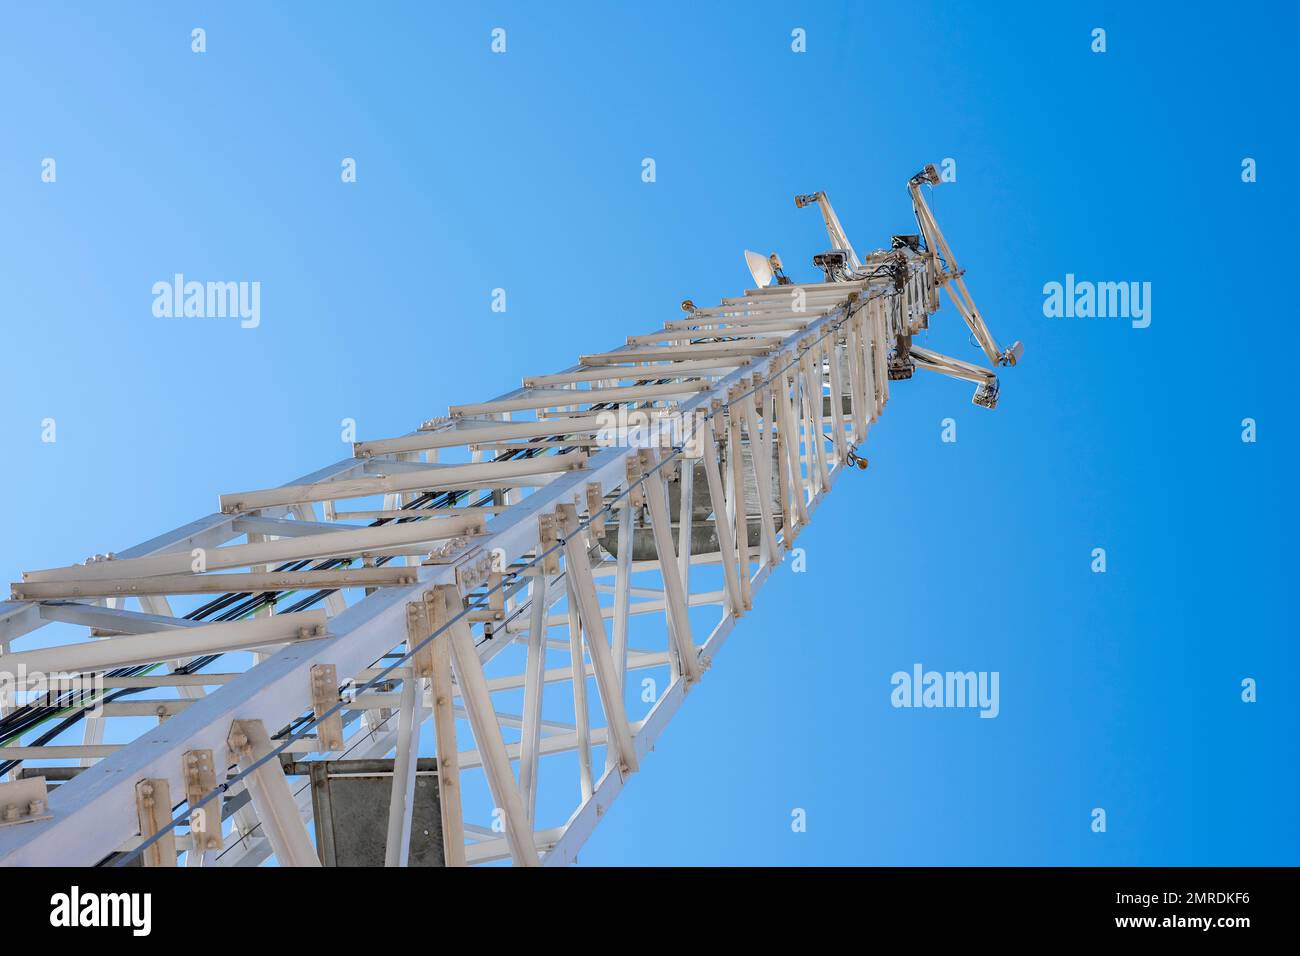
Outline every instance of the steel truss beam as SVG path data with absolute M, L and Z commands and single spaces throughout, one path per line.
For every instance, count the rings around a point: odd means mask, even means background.
M 584 355 L 569 371 L 526 378 L 523 387 L 491 401 L 460 405 L 408 435 L 357 442 L 353 457 L 282 487 L 222 495 L 221 511 L 110 559 L 26 574 L 16 588 L 23 601 L 0 605 L 0 672 L 15 663 L 58 664 L 63 671 L 99 673 L 129 662 L 177 661 L 252 646 L 280 646 L 242 670 L 226 656 L 217 674 L 106 673 L 101 688 L 184 690 L 186 698 L 114 702 L 99 722 L 156 714 L 163 723 L 124 747 L 82 742 L 87 766 L 50 796 L 50 818 L 0 830 L 0 864 L 90 864 L 125 850 L 164 863 L 182 853 L 189 865 L 315 864 L 304 821 L 311 811 L 306 785 L 287 783 L 277 756 L 395 756 L 385 861 L 406 863 L 421 724 L 433 720 L 446 859 L 450 865 L 508 859 L 519 865 L 568 864 L 646 756 L 847 466 L 889 398 L 887 359 L 902 323 L 923 323 L 937 306 L 939 285 L 961 280 L 939 272 L 937 256 L 896 257 L 906 271 L 843 282 L 753 289 L 632 338 L 621 349 Z M 222 850 L 192 850 L 187 826 L 146 834 L 158 812 L 143 813 L 138 784 L 195 799 L 187 754 L 215 753 L 218 778 L 232 781 Z M 304 640 L 295 617 L 263 610 L 242 622 L 208 623 L 174 615 L 159 594 L 201 593 L 214 578 L 248 596 L 295 587 L 338 588 Z M 120 635 L 42 650 L 12 647 L 49 621 Z M 577 806 L 561 816 L 540 768 L 552 759 L 575 766 Z M 666 685 L 647 706 L 633 705 L 629 674 L 665 674 Z M 919 365 L 966 377 L 978 368 L 918 350 Z M 463 777 L 483 773 L 490 805 L 468 799 Z M 844 235 L 824 196 L 818 200 L 833 238 Z M 57 599 L 103 595 L 112 607 Z M 0 750 L 42 756 L 50 746 Z M 926 209 L 925 234 L 943 241 Z M 140 601 L 139 612 L 121 607 L 124 594 Z M 369 528 L 337 524 L 340 519 L 375 521 Z M 337 674 L 339 689 L 321 684 L 322 673 Z

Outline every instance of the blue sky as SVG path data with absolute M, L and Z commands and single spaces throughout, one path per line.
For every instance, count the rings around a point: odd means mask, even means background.
M 826 189 L 859 252 L 914 229 L 904 181 L 925 163 L 954 158 L 958 179 L 933 191 L 933 207 L 995 336 L 1027 346 L 993 413 L 971 406 L 967 386 L 924 375 L 899 386 L 869 441 L 870 471 L 846 476 L 805 538 L 808 572 L 780 571 L 582 854 L 584 864 L 1248 864 L 1300 862 L 1295 760 L 1297 653 L 1287 591 L 1295 529 L 1290 473 L 1296 429 L 1288 360 L 1298 344 L 1288 308 L 1296 249 L 1287 165 L 1298 144 L 1283 98 L 1295 86 L 1292 8 L 1266 5 L 1237 18 L 1210 4 L 1183 5 L 1177 18 L 1132 4 L 495 5 L 178 3 L 9 5 L 0 11 L 0 302 L 4 303 L 0 568 L 9 576 L 125 547 L 213 510 L 218 493 L 286 481 L 344 456 L 339 420 L 354 417 L 361 437 L 400 434 L 455 402 L 482 400 L 672 318 L 682 297 L 713 302 L 748 285 L 741 249 L 779 250 L 795 279 L 812 279 L 811 255 L 827 246 L 817 214 L 793 207 L 794 193 Z M 932 669 L 999 671 L 1001 714 L 892 709 L 889 675 L 919 662 Z M 151 286 L 174 275 L 262 283 L 261 324 L 153 316 Z M 1152 323 L 1044 317 L 1043 284 L 1065 278 L 1152 283 Z M 924 344 L 978 361 L 949 304 Z M 489 52 L 492 28 L 506 29 L 507 53 Z M 357 183 L 340 183 L 342 158 L 357 160 Z M 1107 833 L 1090 832 L 1092 808 L 1107 809 Z M 207 53 L 191 53 L 191 28 L 207 30 Z M 957 443 L 940 442 L 941 419 L 957 421 Z M 1258 702 L 1239 699 L 1245 677 L 1258 680 Z M 1090 572 L 1095 547 L 1107 549 L 1107 573 Z M 790 831 L 794 807 L 807 810 L 807 833 Z M 491 289 L 506 289 L 507 312 L 491 312 Z M 1244 157 L 1257 160 L 1258 182 L 1242 183 Z M 1245 417 L 1258 421 L 1258 442 L 1240 440 Z M 57 160 L 57 182 L 41 182 L 43 158 Z M 791 52 L 792 29 L 806 30 L 807 53 Z M 44 418 L 56 419 L 58 441 L 40 441 Z M 1089 50 L 1096 27 L 1106 29 L 1106 53 Z M 643 158 L 656 160 L 656 182 L 641 181 Z

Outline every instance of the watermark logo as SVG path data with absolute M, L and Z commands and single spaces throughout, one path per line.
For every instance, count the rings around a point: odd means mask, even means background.
M 1044 302 L 1043 315 L 1049 318 L 1120 318 L 1131 319 L 1132 328 L 1147 328 L 1151 322 L 1151 282 L 1076 281 L 1074 274 L 1067 272 L 1064 282 L 1050 281 L 1043 285 Z
M 183 274 L 177 272 L 170 283 L 164 280 L 154 283 L 151 291 L 154 296 L 153 315 L 162 318 L 182 317 L 209 318 L 239 318 L 241 328 L 256 328 L 260 323 L 260 281 L 216 282 L 186 281 Z
M 340 699 L 343 703 L 350 704 L 354 702 L 358 694 L 358 690 L 355 678 L 347 678 L 340 687 L 339 694 Z
M 891 705 L 896 708 L 978 708 L 980 718 L 996 718 L 1000 711 L 1000 672 L 950 672 L 924 671 L 921 663 L 915 663 L 911 672 L 897 671 L 891 677 Z
M 148 936 L 151 931 L 151 894 L 146 892 L 123 893 L 81 893 L 78 886 L 73 885 L 68 893 L 56 893 L 51 898 L 50 924 L 54 927 L 66 928 L 87 927 L 128 927 L 136 937 Z
M 98 717 L 103 715 L 104 682 L 103 673 L 87 674 L 76 674 L 64 672 L 47 673 L 42 671 L 30 670 L 23 663 L 13 670 L 0 670 L 0 702 L 15 702 L 19 692 L 25 692 L 33 699 L 45 698 L 57 699 L 60 707 L 81 711 L 88 717 Z
M 603 410 L 598 413 L 595 440 L 600 447 L 681 449 L 687 458 L 700 458 L 703 454 L 703 429 L 707 427 L 707 413 L 701 409 L 689 413 L 673 412 L 657 417 L 644 409 L 629 409 L 624 405 L 615 409 Z

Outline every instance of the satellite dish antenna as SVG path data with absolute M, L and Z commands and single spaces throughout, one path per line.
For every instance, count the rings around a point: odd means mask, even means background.
M 774 277 L 774 272 L 768 257 L 746 249 L 744 254 L 747 265 L 757 287 L 762 288 L 771 284 Z

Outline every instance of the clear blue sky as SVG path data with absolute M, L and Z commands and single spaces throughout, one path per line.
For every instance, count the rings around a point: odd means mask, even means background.
M 926 162 L 955 159 L 958 180 L 934 191 L 934 207 L 995 335 L 1027 345 L 994 413 L 971 406 L 969 387 L 931 376 L 900 385 L 869 443 L 870 471 L 845 477 L 807 537 L 808 573 L 782 569 L 584 851 L 583 863 L 1300 864 L 1296 759 L 1298 657 L 1289 585 L 1294 563 L 1295 186 L 1293 7 L 1091 5 L 905 4 L 348 4 L 9 4 L 0 10 L 0 284 L 5 335 L 0 420 L 3 575 L 121 549 L 214 509 L 218 493 L 286 481 L 343 456 L 339 420 L 355 417 L 361 437 L 400 434 L 455 402 L 484 399 L 675 316 L 678 300 L 715 301 L 748 285 L 741 249 L 779 250 L 796 279 L 827 244 L 815 212 L 793 208 L 794 193 L 826 189 L 860 252 L 914 228 L 903 183 Z M 918 662 L 935 669 L 1001 672 L 1001 716 L 890 708 L 890 674 Z M 191 278 L 261 282 L 261 324 L 155 318 L 150 287 L 180 271 Z M 1043 317 L 1043 283 L 1078 279 L 1152 283 L 1152 323 Z M 926 344 L 975 360 L 949 304 Z M 340 183 L 342 158 L 356 158 L 358 183 Z M 492 28 L 506 29 L 507 53 L 489 52 Z M 1090 832 L 1092 808 L 1107 809 L 1107 833 Z M 191 53 L 191 28 L 207 30 L 207 53 Z M 1258 183 L 1242 183 L 1242 158 L 1258 161 Z M 1258 442 L 1240 441 L 1244 417 L 1258 420 Z M 1240 701 L 1245 677 L 1258 680 L 1258 703 Z M 489 311 L 495 287 L 507 289 L 507 313 Z M 794 807 L 807 810 L 807 833 L 790 831 Z M 641 182 L 642 158 L 656 159 L 657 182 Z M 939 441 L 946 417 L 957 420 L 958 442 Z M 1089 570 L 1096 547 L 1107 549 L 1107 573 Z M 793 28 L 806 29 L 807 53 L 791 52 Z M 57 182 L 41 182 L 43 158 L 57 160 Z M 1090 52 L 1095 27 L 1107 30 L 1107 52 Z M 44 418 L 57 420 L 57 442 L 40 441 Z

